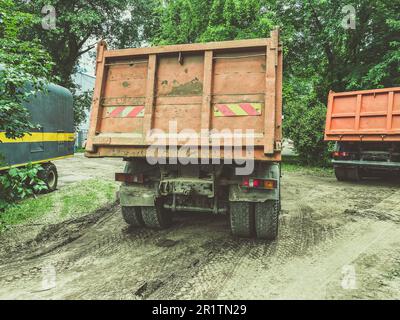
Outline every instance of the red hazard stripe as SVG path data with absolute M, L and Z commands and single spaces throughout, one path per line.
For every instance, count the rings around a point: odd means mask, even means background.
M 122 112 L 125 110 L 125 107 L 117 107 L 117 108 L 113 110 L 110 114 L 110 117 L 116 117 Z
M 129 117 L 133 118 L 136 117 L 145 107 L 143 106 L 138 106 L 140 107 L 136 107 L 126 116 Z
M 247 103 L 242 103 L 244 104 L 239 104 L 240 107 L 249 115 L 254 116 L 259 115 L 259 113 L 252 105 Z
M 233 116 L 236 114 L 226 105 L 217 105 L 218 110 L 224 115 L 227 116 Z

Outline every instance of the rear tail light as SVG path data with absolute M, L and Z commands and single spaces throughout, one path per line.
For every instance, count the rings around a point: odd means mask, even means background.
M 351 155 L 350 154 L 349 152 L 339 152 L 337 151 L 332 153 L 333 158 L 347 157 Z
M 277 187 L 277 181 L 271 180 L 265 180 L 264 183 L 264 189 L 270 189 L 268 190 L 276 189 Z
M 144 183 L 144 178 L 143 174 L 139 174 L 135 175 L 136 174 L 120 173 L 116 173 L 115 176 L 115 180 L 120 182 L 131 183 Z
M 277 181 L 272 179 L 261 179 L 251 178 L 245 177 L 247 178 L 244 178 L 242 183 L 242 187 L 248 188 L 261 189 L 266 189 L 270 190 L 278 188 L 277 187 Z

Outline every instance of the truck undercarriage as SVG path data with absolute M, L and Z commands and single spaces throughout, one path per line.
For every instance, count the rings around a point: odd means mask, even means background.
M 255 236 L 264 239 L 275 239 L 277 235 L 278 219 L 280 208 L 280 165 L 276 163 L 257 162 L 254 174 L 250 176 L 235 176 L 235 165 L 150 165 L 143 159 L 137 159 L 126 159 L 125 173 L 116 173 L 116 180 L 123 182 L 119 192 L 123 215 L 127 223 L 137 227 L 166 228 L 172 223 L 172 217 L 175 212 L 193 212 L 217 214 L 229 214 L 232 233 L 236 236 L 245 237 Z

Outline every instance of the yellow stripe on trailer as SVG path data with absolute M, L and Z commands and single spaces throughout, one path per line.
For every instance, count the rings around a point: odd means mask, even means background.
M 24 143 L 47 142 L 73 142 L 75 138 L 75 137 L 74 133 L 46 133 L 36 132 L 28 134 L 25 134 L 23 138 L 13 139 L 7 138 L 4 132 L 0 132 L 0 142 L 3 143 Z
M 60 160 L 68 158 L 71 158 L 75 156 L 73 155 L 66 155 L 68 156 L 63 156 L 59 157 L 46 159 L 38 161 L 35 161 L 27 163 L 19 164 L 5 167 L 1 167 L 0 170 L 0 171 L 4 170 L 8 170 L 8 169 L 21 167 L 26 166 L 29 164 L 35 164 L 46 163 L 52 161 Z

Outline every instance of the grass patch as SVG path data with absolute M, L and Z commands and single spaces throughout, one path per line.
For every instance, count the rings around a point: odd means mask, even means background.
M 44 219 L 54 221 L 58 221 L 78 216 L 95 211 L 110 202 L 115 201 L 115 193 L 117 186 L 116 182 L 104 180 L 93 179 L 69 185 L 62 189 L 50 194 L 42 195 L 36 198 L 32 198 L 24 200 L 12 207 L 0 213 L 0 233 L 11 226 L 26 223 L 33 223 L 39 220 Z
M 296 157 L 285 157 L 282 162 L 282 171 L 285 172 L 293 172 L 310 175 L 315 175 L 325 177 L 330 177 L 334 176 L 334 174 L 333 167 L 329 166 L 324 167 L 324 166 L 319 167 L 315 166 L 309 166 L 303 165 L 299 163 Z
M 74 152 L 75 153 L 85 153 L 86 149 L 85 151 L 85 148 L 76 148 Z

